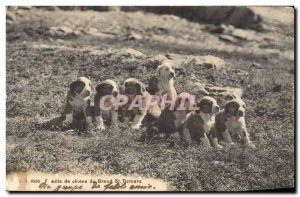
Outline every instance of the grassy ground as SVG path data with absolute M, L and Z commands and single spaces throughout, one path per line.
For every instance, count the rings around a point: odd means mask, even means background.
M 29 170 L 56 173 L 57 172 L 95 174 L 138 174 L 145 177 L 160 178 L 168 182 L 178 190 L 209 191 L 237 191 L 294 187 L 294 137 L 295 131 L 294 124 L 294 32 L 292 24 L 275 21 L 265 22 L 272 30 L 257 34 L 266 38 L 261 42 L 252 41 L 238 44 L 232 44 L 219 41 L 217 36 L 205 31 L 206 25 L 193 23 L 173 16 L 158 16 L 153 14 L 112 12 L 49 11 L 32 10 L 18 13 L 16 21 L 7 25 L 6 61 L 7 117 L 6 149 L 7 172 L 16 171 L 24 167 Z M 121 82 L 129 76 L 137 77 L 146 82 L 150 74 L 154 73 L 154 68 L 146 67 L 131 69 L 123 67 L 120 61 L 108 66 L 97 56 L 77 50 L 83 47 L 94 47 L 100 50 L 107 49 L 133 48 L 148 55 L 165 54 L 169 53 L 195 55 L 214 55 L 225 60 L 227 68 L 221 73 L 216 73 L 216 80 L 207 82 L 222 86 L 240 87 L 240 79 L 233 74 L 240 70 L 246 71 L 253 62 L 260 63 L 262 68 L 258 73 L 253 83 L 244 89 L 244 98 L 248 107 L 246 118 L 251 138 L 257 146 L 256 150 L 239 147 L 227 147 L 222 150 L 207 150 L 195 145 L 185 148 L 177 146 L 171 148 L 167 142 L 148 144 L 137 143 L 137 139 L 144 129 L 136 133 L 130 133 L 126 129 L 120 132 L 109 130 L 91 137 L 78 136 L 73 132 L 63 132 L 58 129 L 39 129 L 35 127 L 36 123 L 58 117 L 63 108 L 66 91 L 70 82 L 80 75 L 90 76 L 95 85 L 105 79 L 111 78 Z M 49 27 L 62 25 L 75 29 L 95 28 L 111 36 L 96 37 L 83 35 L 73 35 L 62 37 L 50 36 L 46 32 Z M 52 46 L 67 46 L 75 50 L 44 50 L 33 46 L 42 44 Z M 180 75 L 175 85 L 179 92 L 183 91 L 189 77 Z M 141 41 L 131 41 L 126 39 L 127 32 L 137 32 L 144 37 Z M 192 67 L 187 67 L 187 75 L 193 74 L 200 80 L 204 77 Z M 276 54 L 268 52 L 265 48 L 278 50 Z

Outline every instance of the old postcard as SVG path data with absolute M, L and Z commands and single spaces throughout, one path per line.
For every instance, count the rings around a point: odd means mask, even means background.
M 183 192 L 295 191 L 295 9 L 291 7 L 264 7 L 230 6 L 224 7 L 176 6 L 6 6 L 6 191 L 79 192 Z

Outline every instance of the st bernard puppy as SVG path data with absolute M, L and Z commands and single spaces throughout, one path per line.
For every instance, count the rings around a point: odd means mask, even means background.
M 161 106 L 163 109 L 157 121 L 154 122 L 147 130 L 145 134 L 141 137 L 140 141 L 144 142 L 150 140 L 156 136 L 156 135 L 163 134 L 168 138 L 171 136 L 176 137 L 174 138 L 179 138 L 180 136 L 178 129 L 181 128 L 187 118 L 192 111 L 195 103 L 194 98 L 193 96 L 186 92 L 183 92 L 177 96 L 176 100 L 172 102 L 168 103 L 164 103 L 165 106 Z
M 122 109 L 126 111 L 126 113 L 125 111 L 126 116 L 131 115 L 135 116 L 134 117 L 131 127 L 131 129 L 139 129 L 145 117 L 148 113 L 153 116 L 156 120 L 160 115 L 161 111 L 158 104 L 156 99 L 149 94 L 147 90 L 146 92 L 145 86 L 142 82 L 135 78 L 129 78 L 124 81 L 124 84 L 122 88 L 122 94 L 128 97 L 128 102 L 125 108 Z
M 95 105 L 94 108 L 94 113 L 96 125 L 96 128 L 102 132 L 105 128 L 104 120 L 106 124 L 110 123 L 112 127 L 118 128 L 118 111 L 115 107 L 116 102 L 116 98 L 119 94 L 119 90 L 118 86 L 116 82 L 108 79 L 99 84 L 96 88 L 96 93 L 94 97 L 94 101 Z
M 83 113 L 88 126 L 91 126 L 92 122 L 92 111 L 90 105 L 90 97 L 92 89 L 91 82 L 88 78 L 84 77 L 80 77 L 75 81 L 74 81 L 70 84 L 70 88 L 67 94 L 66 103 L 66 105 L 63 113 L 66 117 L 63 123 L 67 125 L 73 123 L 74 115 L 81 113 Z
M 179 132 L 180 136 L 183 141 L 194 141 L 200 143 L 200 142 L 206 147 L 210 147 L 211 144 L 215 148 L 222 148 L 222 146 L 218 144 L 218 140 L 216 134 L 215 127 L 215 113 L 219 112 L 220 108 L 215 99 L 208 96 L 204 96 L 200 101 L 195 104 L 196 109 L 189 116 L 185 122 L 182 128 L 180 128 L 178 132 Z
M 177 95 L 176 91 L 174 87 L 174 82 L 175 72 L 170 63 L 166 62 L 157 67 L 155 76 L 152 77 L 149 81 L 147 91 L 152 95 L 162 96 L 167 95 L 168 98 L 170 99 L 174 99 L 178 96 Z
M 224 110 L 223 110 L 216 114 L 215 125 L 216 130 L 218 139 L 220 143 L 234 144 L 231 138 L 231 134 L 238 132 L 242 138 L 243 142 L 245 145 L 249 145 L 251 147 L 255 147 L 252 143 L 249 138 L 249 134 L 246 127 L 245 119 L 245 115 L 246 105 L 239 97 L 228 102 L 225 106 Z

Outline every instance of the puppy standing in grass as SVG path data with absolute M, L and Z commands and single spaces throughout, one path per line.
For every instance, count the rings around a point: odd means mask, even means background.
M 129 78 L 124 81 L 124 85 L 122 89 L 122 94 L 126 95 L 128 98 L 128 102 L 124 110 L 127 117 L 126 118 L 126 119 L 130 118 L 127 116 L 133 115 L 134 117 L 131 127 L 133 129 L 139 129 L 141 125 L 143 120 L 148 113 L 154 117 L 156 120 L 160 115 L 161 111 L 156 100 L 146 91 L 145 86 L 143 83 L 138 80 L 134 78 Z M 151 102 L 151 107 L 150 105 Z
M 155 76 L 154 76 L 149 80 L 148 89 L 147 88 L 148 92 L 152 95 L 156 95 L 161 97 L 165 95 L 167 95 L 167 98 L 170 100 L 174 99 L 175 100 L 177 96 L 177 93 L 174 87 L 174 84 L 175 72 L 170 63 L 166 62 L 157 67 Z
M 252 143 L 249 138 L 249 134 L 246 127 L 245 118 L 245 110 L 246 106 L 244 102 L 239 98 L 230 101 L 225 105 L 225 109 L 221 111 L 216 115 L 216 119 L 215 126 L 217 133 L 217 135 L 219 142 L 224 142 L 228 144 L 234 144 L 231 138 L 231 134 L 238 132 L 242 138 L 244 144 L 254 148 L 255 147 Z
M 101 131 L 105 129 L 104 119 L 106 123 L 110 122 L 112 127 L 117 128 L 118 128 L 118 109 L 115 108 L 116 102 L 116 98 L 119 94 L 119 90 L 118 86 L 116 82 L 112 80 L 105 80 L 96 87 L 96 94 L 94 97 L 94 102 L 95 104 L 94 109 L 94 113 L 96 124 L 97 129 Z
M 90 105 L 90 97 L 92 89 L 91 82 L 88 78 L 84 77 L 79 77 L 78 79 L 70 84 L 70 88 L 67 94 L 66 103 L 66 105 L 63 113 L 66 117 L 63 123 L 63 124 L 67 125 L 73 123 L 74 118 L 74 114 L 75 115 L 79 113 L 83 113 L 88 127 L 91 126 L 92 122 L 92 111 Z
M 210 143 L 214 148 L 222 148 L 222 146 L 218 144 L 218 140 L 216 135 L 215 124 L 215 113 L 219 112 L 220 108 L 215 99 L 208 96 L 204 96 L 200 101 L 195 104 L 196 109 L 189 116 L 183 125 L 178 131 L 182 140 L 185 141 L 193 141 L 200 142 L 206 147 L 210 147 Z

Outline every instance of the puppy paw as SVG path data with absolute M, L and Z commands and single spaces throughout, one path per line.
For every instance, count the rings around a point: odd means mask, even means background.
M 223 147 L 223 146 L 219 144 L 214 147 L 214 148 L 218 149 L 222 149 Z
M 72 123 L 72 121 L 65 120 L 62 122 L 62 126 L 65 127 L 69 127 Z
M 124 123 L 123 124 L 122 122 L 118 124 L 118 127 L 122 129 L 128 128 L 128 125 Z
M 200 138 L 202 143 L 202 146 L 205 148 L 211 149 L 212 147 L 211 146 L 208 138 Z
M 229 142 L 221 141 L 218 143 L 222 146 L 233 146 L 236 144 L 233 142 Z
M 104 131 L 105 130 L 105 126 L 103 125 L 98 125 L 96 128 L 97 131 Z
M 111 127 L 113 130 L 119 131 L 119 126 L 114 124 L 112 124 Z
M 252 149 L 256 149 L 256 147 L 252 142 L 248 142 L 250 143 L 245 144 L 245 146 L 251 148 Z
M 136 130 L 140 129 L 140 125 L 134 125 L 130 127 L 130 129 L 135 130 Z

